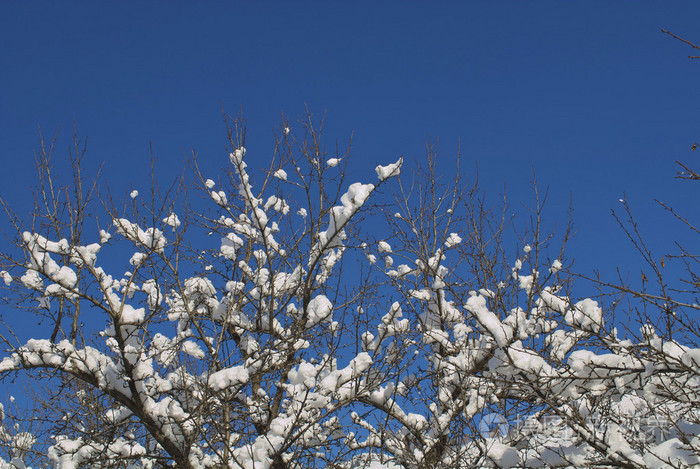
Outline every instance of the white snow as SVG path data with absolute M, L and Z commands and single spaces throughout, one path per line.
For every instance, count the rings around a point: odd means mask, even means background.
M 129 261 L 129 263 L 133 266 L 140 266 L 146 258 L 147 257 L 145 253 L 137 252 L 138 253 L 134 253 Z
M 333 306 L 329 299 L 324 295 L 318 295 L 311 300 L 308 304 L 306 310 L 308 317 L 308 325 L 310 326 L 315 325 L 323 321 L 328 321 L 329 323 L 332 319 L 332 314 Z
M 493 312 L 488 309 L 487 304 L 486 297 L 480 295 L 476 295 L 469 298 L 464 306 L 466 310 L 470 312 L 475 318 L 481 327 L 495 340 L 499 347 L 505 347 L 512 334 L 512 329 L 504 325 Z
M 240 147 L 233 152 L 229 155 L 231 163 L 235 165 L 240 165 L 246 152 L 246 150 L 244 147 Z
M 124 218 L 113 220 L 113 225 L 117 228 L 117 232 L 133 242 L 137 245 L 143 246 L 147 248 L 152 249 L 159 253 L 162 253 L 166 243 L 166 240 L 161 231 L 155 228 L 149 228 L 145 231 L 137 225 Z
M 243 240 L 234 233 L 230 233 L 226 237 L 221 238 L 221 246 L 220 251 L 223 256 L 228 259 L 232 260 L 236 259 L 238 249 L 242 247 L 244 244 Z
M 227 197 L 224 191 L 217 191 L 219 192 L 211 191 L 211 196 L 215 203 L 220 206 L 225 207 L 227 204 Z
M 25 274 L 20 278 L 20 280 L 24 286 L 30 289 L 37 290 L 43 290 L 43 282 L 38 272 L 34 270 L 27 270 Z
M 247 370 L 244 366 L 236 366 L 228 368 L 216 372 L 210 375 L 208 379 L 208 385 L 213 391 L 217 392 L 233 386 L 238 386 L 243 385 L 249 381 L 249 374 Z
M 556 274 L 557 273 L 562 269 L 562 265 L 561 261 L 557 259 L 558 260 L 553 261 L 552 265 L 549 270 L 552 274 Z
M 391 177 L 399 176 L 403 160 L 402 156 L 395 163 L 385 166 L 378 165 L 375 170 L 380 181 L 383 181 Z
M 142 323 L 145 317 L 145 308 L 139 308 L 137 309 L 128 304 L 123 304 L 120 312 L 119 319 L 122 324 L 135 325 Z
M 594 300 L 588 298 L 581 301 L 577 302 L 571 310 L 567 311 L 564 318 L 567 324 L 571 326 L 575 326 L 584 330 L 588 330 L 596 333 L 603 326 L 602 310 Z
M 8 272 L 3 270 L 4 271 L 0 271 L 0 277 L 1 275 L 5 284 L 5 285 L 9 286 L 12 282 L 13 278 L 12 277 Z
M 346 193 L 341 196 L 341 206 L 336 206 L 332 207 L 329 219 L 329 224 L 326 230 L 318 235 L 321 243 L 314 251 L 322 247 L 328 249 L 341 246 L 342 237 L 344 237 L 343 228 L 367 200 L 374 189 L 374 185 L 370 184 L 363 184 L 358 182 L 350 185 Z M 313 256 L 310 259 L 310 264 L 314 263 L 316 258 L 316 253 L 312 251 Z
M 487 454 L 489 458 L 497 464 L 497 467 L 509 469 L 520 465 L 520 458 L 516 449 L 495 440 L 490 440 L 486 442 L 487 448 Z
M 202 359 L 205 358 L 205 353 L 199 345 L 193 341 L 189 340 L 182 343 L 182 351 L 188 355 L 198 359 Z
M 449 236 L 444 245 L 448 248 L 454 247 L 462 242 L 462 238 L 456 233 L 452 232 Z
M 103 244 L 107 242 L 111 239 L 111 234 L 107 232 L 104 230 L 100 230 L 100 243 Z
M 181 223 L 178 217 L 175 213 L 171 213 L 170 215 L 162 220 L 164 224 L 165 224 L 173 228 L 174 231 L 177 228 L 181 225 Z

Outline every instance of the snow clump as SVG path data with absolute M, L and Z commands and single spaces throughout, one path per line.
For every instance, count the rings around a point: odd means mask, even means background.
M 390 245 L 385 241 L 380 241 L 378 244 L 378 249 L 380 253 L 392 253 L 392 249 Z
M 403 162 L 403 157 L 400 157 L 395 163 L 385 166 L 378 165 L 375 170 L 380 181 L 383 181 L 391 177 L 398 176 Z
M 446 241 L 445 244 L 446 247 L 449 248 L 453 247 L 462 242 L 462 238 L 456 233 L 450 233 L 450 235 Z
M 551 272 L 549 273 L 555 274 L 559 272 L 562 268 L 562 264 L 560 260 L 556 259 L 552 264 L 552 265 L 549 270 Z
M 179 227 L 181 223 L 178 217 L 175 213 L 171 213 L 170 215 L 162 220 L 166 225 L 171 226 L 174 230 Z

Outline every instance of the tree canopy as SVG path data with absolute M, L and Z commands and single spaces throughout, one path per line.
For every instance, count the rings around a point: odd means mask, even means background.
M 502 467 L 688 467 L 700 463 L 700 349 L 698 345 L 696 256 L 682 249 L 674 261 L 686 266 L 686 284 L 668 285 L 656 260 L 649 255 L 650 277 L 640 290 L 621 283 L 588 282 L 601 288 L 598 297 L 576 296 L 581 284 L 563 253 L 570 229 L 553 238 L 542 226 L 542 202 L 536 197 L 525 226 L 513 226 L 508 204 L 490 206 L 477 185 L 439 175 L 431 150 L 419 167 L 395 158 L 376 167 L 372 180 L 350 181 L 351 151 L 329 154 L 311 118 L 302 119 L 294 132 L 283 122 L 267 170 L 258 170 L 260 150 L 246 147 L 243 121 L 229 120 L 229 152 L 219 173 L 207 174 L 193 157 L 185 178 L 163 189 L 155 173 L 150 193 L 134 192 L 121 204 L 81 172 L 81 148 L 76 145 L 70 182 L 61 184 L 47 148 L 37 156 L 38 181 L 33 214 L 26 220 L 6 206 L 12 242 L 1 255 L 7 315 L 23 310 L 42 318 L 29 340 L 20 340 L 7 326 L 1 336 L 6 350 L 0 361 L 0 378 L 8 381 L 21 372 L 36 383 L 33 418 L 25 419 L 7 402 L 0 409 L 1 468 L 53 465 L 58 468 L 357 468 L 390 469 Z M 621 218 L 631 240 L 645 256 L 649 253 L 633 220 Z M 627 317 L 630 327 L 620 331 L 612 312 Z

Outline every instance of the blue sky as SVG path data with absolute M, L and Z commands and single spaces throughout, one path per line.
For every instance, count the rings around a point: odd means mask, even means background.
M 168 181 L 178 173 L 191 149 L 213 166 L 226 163 L 221 107 L 234 114 L 241 110 L 248 121 L 248 158 L 268 161 L 281 112 L 293 117 L 304 112 L 306 104 L 317 116 L 326 113 L 328 143 L 354 135 L 353 177 L 371 179 L 375 164 L 393 162 L 402 154 L 410 161 L 420 161 L 428 139 L 439 139 L 441 170 L 450 173 L 459 143 L 466 177 L 472 175 L 477 161 L 482 186 L 495 202 L 505 186 L 514 207 L 532 201 L 529 187 L 534 167 L 540 186 L 549 188 L 551 222 L 563 219 L 572 196 L 577 236 L 568 253 L 585 273 L 597 267 L 611 274 L 616 266 L 638 272 L 639 263 L 609 214 L 625 193 L 654 245 L 667 246 L 680 229 L 653 204 L 654 197 L 668 201 L 693 216 L 697 211 L 692 184 L 673 181 L 677 158 L 692 163 L 700 154 L 689 153 L 692 142 L 700 140 L 698 124 L 700 62 L 686 58 L 693 50 L 659 31 L 662 27 L 700 43 L 700 5 L 696 2 L 562 2 L 558 1 L 504 2 L 86 2 L 0 2 L 0 132 L 0 194 L 22 211 L 33 180 L 32 151 L 37 145 L 37 124 L 50 136 L 61 126 L 58 156 L 65 157 L 73 122 L 88 141 L 89 165 L 94 168 L 104 161 L 106 180 L 116 195 L 147 186 L 150 141 L 158 158 L 160 172 Z

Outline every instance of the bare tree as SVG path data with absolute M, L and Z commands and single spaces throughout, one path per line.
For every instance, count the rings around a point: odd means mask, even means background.
M 3 332 L 7 355 L 0 363 L 3 380 L 22 372 L 49 386 L 39 392 L 33 428 L 15 427 L 12 412 L 4 412 L 0 435 L 7 467 L 21 468 L 31 463 L 59 467 L 297 468 L 614 467 L 681 467 L 698 463 L 696 389 L 700 356 L 695 336 L 677 337 L 678 325 L 695 327 L 690 314 L 679 314 L 682 308 L 697 308 L 661 281 L 661 293 L 611 286 L 616 294 L 627 293 L 650 308 L 662 308 L 666 329 L 650 314 L 639 316 L 640 334 L 621 336 L 601 300 L 575 297 L 576 285 L 563 249 L 571 233 L 571 220 L 558 238 L 546 232 L 543 209 L 546 197 L 534 184 L 534 201 L 521 222 L 505 199 L 493 206 L 475 183 L 440 176 L 434 145 L 414 171 L 406 171 L 403 159 L 374 168 L 373 183 L 349 182 L 350 147 L 328 153 L 322 139 L 323 124 L 307 115 L 292 126 L 286 119 L 277 131 L 275 151 L 264 171 L 247 166 L 244 120 L 229 119 L 227 168 L 211 175 L 193 154 L 189 179 L 161 188 L 155 169 L 151 194 L 136 194 L 123 206 L 107 195 L 98 200 L 93 184 L 86 184 L 78 158 L 72 159 L 72 183 L 60 187 L 44 149 L 38 159 L 40 181 L 34 218 L 26 223 L 6 206 L 14 243 L 2 256 L 7 304 L 38 313 L 43 320 L 29 341 Z M 633 226 L 628 232 L 645 256 L 645 249 Z M 687 253 L 679 257 L 690 266 L 695 258 Z

